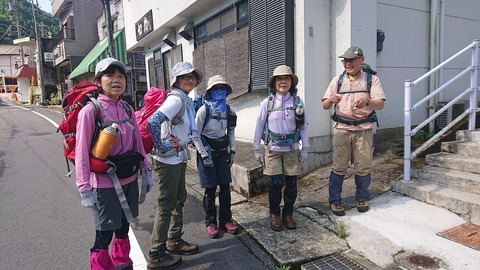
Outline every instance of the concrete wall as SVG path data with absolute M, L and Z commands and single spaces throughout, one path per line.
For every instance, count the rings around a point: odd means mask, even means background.
M 95 45 L 99 41 L 98 38 L 97 23 L 96 25 L 97 18 L 102 15 L 103 7 L 102 1 L 94 0 L 89 0 L 91 1 L 75 4 L 73 12 L 75 28 L 75 46 L 71 46 L 67 52 L 69 54 L 73 56 L 85 56 Z
M 380 127 L 377 131 L 379 139 L 403 138 L 403 118 L 404 82 L 408 79 L 416 79 L 446 58 L 468 45 L 473 39 L 480 38 L 480 21 L 477 14 L 480 7 L 480 0 L 445 0 L 444 28 L 440 28 L 441 22 L 438 15 L 432 22 L 430 11 L 433 7 L 439 15 L 441 0 L 296 0 L 294 8 L 295 63 L 296 73 L 299 77 L 299 95 L 306 101 L 306 112 L 309 123 L 311 149 L 308 170 L 331 161 L 331 111 L 324 111 L 321 105 L 321 99 L 332 77 L 343 71 L 343 66 L 338 58 L 347 48 L 353 45 L 361 47 L 365 51 L 366 62 L 378 71 L 387 99 L 385 108 L 378 112 Z M 153 57 L 153 50 L 160 48 L 163 52 L 171 48 L 162 42 L 163 36 L 171 30 L 177 30 L 185 23 L 192 20 L 197 24 L 236 1 L 217 0 L 207 1 L 180 0 L 163 1 L 161 6 L 156 0 L 145 0 L 141 6 L 131 1 L 124 1 L 125 19 L 129 22 L 135 22 L 151 8 L 153 13 L 154 31 L 137 43 L 133 23 L 127 23 L 126 28 L 127 48 L 145 50 L 147 59 Z M 244 141 L 251 141 L 259 103 L 268 93 L 249 93 L 231 102 L 238 115 L 237 138 Z M 188 41 L 176 34 L 177 44 L 182 44 L 184 61 L 192 61 L 193 41 Z M 443 70 L 443 82 L 450 77 L 468 62 L 470 55 L 465 55 L 463 63 L 456 61 Z M 432 90 L 426 80 L 418 85 L 413 95 L 413 100 L 419 100 Z M 467 80 L 451 85 L 452 91 L 439 98 L 448 99 L 465 89 Z M 428 113 L 426 106 L 415 111 L 412 121 L 415 124 L 425 119 Z M 377 51 L 377 28 L 385 32 L 385 38 L 382 51 Z M 431 82 L 432 87 L 438 83 Z

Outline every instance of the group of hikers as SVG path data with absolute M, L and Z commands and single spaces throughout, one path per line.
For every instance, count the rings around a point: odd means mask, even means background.
M 126 87 L 126 66 L 114 58 L 106 58 L 96 65 L 94 83 L 98 85 L 99 95 L 97 99 L 101 106 L 104 122 L 118 123 L 118 134 L 110 150 L 109 157 L 116 158 L 121 157 L 138 167 L 134 172 L 115 176 L 108 174 L 92 172 L 90 168 L 90 155 L 95 126 L 94 106 L 85 106 L 78 115 L 75 161 L 76 181 L 80 194 L 82 205 L 93 209 L 96 234 L 90 257 L 90 269 L 133 269 L 128 234 L 131 220 L 138 216 L 139 199 L 154 186 L 153 171 L 158 189 L 158 205 L 155 216 L 147 265 L 148 269 L 174 269 L 182 263 L 182 255 L 196 254 L 198 246 L 183 239 L 183 209 L 187 196 L 185 177 L 187 163 L 190 159 L 189 144 L 193 145 L 197 151 L 196 159 L 200 185 L 205 191 L 203 197 L 206 235 L 211 238 L 217 238 L 220 230 L 235 234 L 240 229 L 232 220 L 230 189 L 231 169 L 235 155 L 235 140 L 236 112 L 227 103 L 227 96 L 234 92 L 231 86 L 221 74 L 208 78 L 202 106 L 198 109 L 189 95 L 203 80 L 203 74 L 189 62 L 178 62 L 171 70 L 171 79 L 169 93 L 163 103 L 148 119 L 148 127 L 154 146 L 149 163 L 143 146 L 135 116 L 128 112 L 121 100 Z M 254 135 L 253 148 L 256 159 L 263 168 L 264 174 L 270 176 L 269 201 L 270 228 L 275 231 L 296 229 L 297 224 L 293 215 L 297 192 L 297 179 L 308 157 L 309 144 L 308 125 L 304 102 L 297 94 L 298 77 L 288 65 L 277 66 L 268 80 L 269 96 L 260 103 Z M 383 108 L 386 99 L 378 77 L 365 70 L 363 51 L 357 47 L 350 47 L 341 57 L 346 72 L 333 78 L 322 99 L 324 109 L 329 110 L 334 106 L 333 149 L 333 166 L 329 180 L 329 201 L 333 215 L 345 215 L 341 197 L 343 180 L 347 169 L 353 164 L 355 174 L 357 210 L 361 212 L 368 211 L 368 191 L 373 154 L 373 131 L 376 118 L 375 111 Z M 218 186 L 219 201 L 218 214 L 215 199 Z M 134 152 L 141 158 L 130 159 L 130 152 Z M 283 183 L 283 210 L 281 207 Z

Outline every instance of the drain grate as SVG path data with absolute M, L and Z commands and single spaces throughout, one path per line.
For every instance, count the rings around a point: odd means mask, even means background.
M 480 251 L 480 226 L 475 224 L 470 223 L 466 223 L 447 230 L 437 234 L 443 237 L 453 241 L 464 245 L 476 250 Z
M 343 254 L 335 254 L 330 256 L 320 259 L 316 261 L 305 264 L 301 266 L 301 270 L 366 270 L 364 268 Z

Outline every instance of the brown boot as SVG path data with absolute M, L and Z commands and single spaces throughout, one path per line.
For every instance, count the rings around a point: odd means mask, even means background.
M 282 222 L 280 216 L 281 215 L 276 215 L 272 213 L 270 215 L 270 227 L 275 231 L 281 231 L 282 229 Z
M 283 223 L 286 228 L 290 230 L 292 230 L 296 229 L 297 225 L 295 220 L 292 215 L 287 215 L 283 217 Z
M 167 245 L 166 243 L 167 250 L 168 252 L 183 255 L 190 255 L 195 254 L 198 250 L 198 245 L 194 244 L 191 244 L 187 242 L 180 237 L 179 238 L 167 240 Z
M 182 263 L 182 259 L 180 255 L 166 253 L 164 247 L 164 249 L 160 251 L 150 252 L 147 265 L 147 268 L 151 270 L 166 270 L 173 269 L 177 267 Z

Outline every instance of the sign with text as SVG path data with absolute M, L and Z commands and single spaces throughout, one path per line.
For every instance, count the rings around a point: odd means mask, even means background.
M 136 40 L 138 41 L 144 37 L 148 34 L 153 31 L 153 23 L 152 10 L 150 9 L 146 14 L 142 16 L 142 18 L 135 23 Z
M 54 54 L 49 52 L 45 52 L 44 55 L 44 62 L 49 62 L 53 63 L 54 61 Z

